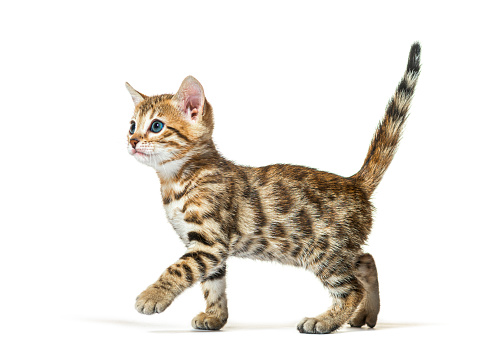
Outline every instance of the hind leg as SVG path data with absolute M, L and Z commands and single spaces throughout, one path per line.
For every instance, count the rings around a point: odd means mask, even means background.
M 380 309 L 379 287 L 377 270 L 373 257 L 369 254 L 362 254 L 358 259 L 356 265 L 356 270 L 355 272 L 356 276 L 362 284 L 366 291 L 366 294 L 355 313 L 351 316 L 349 323 L 352 327 L 360 327 L 366 324 L 371 328 L 372 328 L 376 325 L 378 313 Z
M 362 285 L 355 275 L 353 268 L 343 268 L 335 274 L 330 273 L 328 276 L 317 274 L 329 291 L 333 299 L 333 305 L 324 313 L 316 317 L 310 318 L 305 318 L 296 326 L 300 333 L 326 334 L 336 330 L 347 322 L 362 301 L 365 292 Z

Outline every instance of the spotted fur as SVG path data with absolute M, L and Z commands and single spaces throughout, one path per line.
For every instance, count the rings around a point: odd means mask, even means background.
M 207 305 L 206 311 L 199 314 L 191 321 L 194 328 L 211 330 L 223 328 L 228 318 L 227 300 L 225 292 L 226 260 L 231 256 L 278 262 L 305 268 L 313 273 L 329 291 L 333 299 L 332 307 L 317 317 L 304 319 L 297 325 L 301 333 L 331 333 L 347 322 L 354 326 L 375 326 L 380 305 L 377 274 L 373 256 L 362 251 L 372 226 L 372 207 L 370 197 L 391 161 L 398 144 L 420 69 L 420 45 L 416 42 L 411 49 L 406 72 L 387 108 L 384 119 L 379 124 L 363 165 L 358 173 L 348 178 L 306 167 L 282 164 L 271 165 L 257 168 L 237 165 L 225 159 L 217 150 L 212 140 L 213 122 L 212 107 L 205 98 L 201 84 L 191 76 L 186 78 L 175 95 L 146 96 L 127 86 L 136 106 L 132 122 L 134 131 L 128 135 L 128 150 L 137 160 L 154 168 L 161 183 L 161 194 L 167 217 L 187 249 L 185 254 L 164 271 L 158 280 L 138 296 L 135 309 L 144 314 L 159 313 L 166 309 L 178 294 L 197 282 L 201 283 Z M 165 125 L 157 134 L 151 130 L 152 121 L 160 121 Z

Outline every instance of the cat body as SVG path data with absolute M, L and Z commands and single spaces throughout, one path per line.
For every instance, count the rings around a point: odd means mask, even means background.
M 348 321 L 353 326 L 375 326 L 379 309 L 379 297 L 377 273 L 373 257 L 362 250 L 372 226 L 372 207 L 370 197 L 391 161 L 397 147 L 419 72 L 420 45 L 415 43 L 411 49 L 406 72 L 387 108 L 385 116 L 379 125 L 361 170 L 356 174 L 348 178 L 302 166 L 279 164 L 256 168 L 237 165 L 225 159 L 217 150 L 212 140 L 213 112 L 200 83 L 190 76 L 185 79 L 176 94 L 147 97 L 126 84 L 136 106 L 128 137 L 128 150 L 137 160 L 154 168 L 161 183 L 161 194 L 167 218 L 187 248 L 186 253 L 175 263 L 168 267 L 158 280 L 137 297 L 136 308 L 142 314 L 161 313 L 184 290 L 198 281 L 201 285 L 208 308 L 192 320 L 192 327 L 199 329 L 220 329 L 227 321 L 228 313 L 225 289 L 226 262 L 229 256 L 266 260 L 302 267 L 314 273 L 329 291 L 333 299 L 333 306 L 317 317 L 304 319 L 296 326 L 301 333 L 330 333 Z

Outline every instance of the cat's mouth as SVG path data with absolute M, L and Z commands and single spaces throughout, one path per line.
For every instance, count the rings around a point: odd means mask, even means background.
M 140 157 L 146 157 L 151 155 L 149 154 L 147 154 L 141 151 L 134 149 L 132 151 L 132 155 Z
M 150 156 L 150 155 L 136 149 L 132 148 L 131 147 L 130 151 L 129 151 L 131 155 L 137 158 L 145 158 Z
M 167 159 L 168 160 L 170 156 L 167 155 L 167 158 L 164 158 L 165 154 L 159 151 L 155 151 L 155 149 L 136 149 L 129 146 L 128 153 L 133 156 L 136 160 L 140 162 L 154 167 L 158 163 L 163 161 Z
M 147 161 L 151 161 L 157 158 L 158 153 L 146 153 L 140 150 L 134 149 L 132 149 L 130 153 L 134 158 L 141 161 L 142 162 Z

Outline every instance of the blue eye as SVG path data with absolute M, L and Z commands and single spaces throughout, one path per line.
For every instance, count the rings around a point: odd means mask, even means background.
M 134 134 L 135 130 L 136 130 L 136 126 L 135 122 L 132 122 L 130 127 L 129 132 L 130 134 Z
M 156 120 L 151 125 L 151 126 L 150 130 L 155 133 L 156 133 L 160 132 L 163 128 L 164 127 L 164 123 L 160 121 Z

